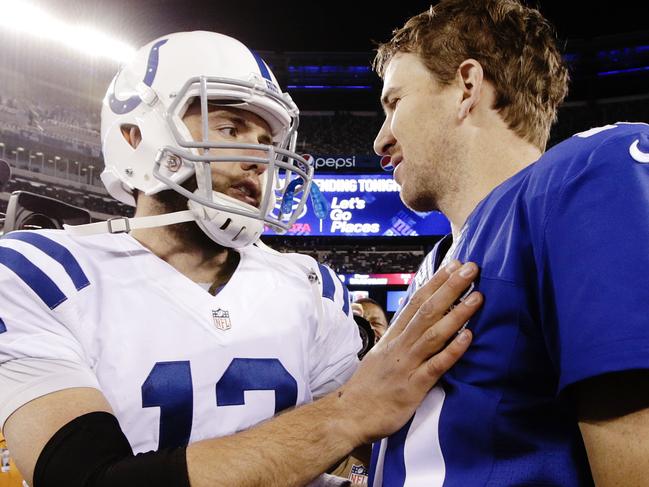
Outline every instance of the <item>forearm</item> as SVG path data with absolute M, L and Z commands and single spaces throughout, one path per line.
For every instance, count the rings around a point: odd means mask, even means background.
M 344 406 L 337 391 L 314 403 L 289 412 L 248 430 L 232 436 L 192 443 L 187 449 L 187 462 L 191 487 L 236 486 L 262 486 L 267 487 L 304 486 L 361 443 L 363 439 L 354 437 L 355 426 L 352 411 Z
M 635 370 L 608 374 L 590 379 L 578 384 L 575 390 L 577 400 L 579 424 L 595 484 L 599 487 L 604 487 L 624 485 L 625 487 L 646 486 L 649 475 L 649 464 L 647 460 L 649 453 L 649 393 L 647 386 L 649 379 L 649 370 Z
M 649 442 L 642 435 L 642 429 L 627 427 L 622 424 L 613 425 L 609 420 L 599 423 L 579 423 L 587 452 L 592 475 L 596 486 L 601 487 L 611 487 L 623 485 L 627 487 L 646 487 L 649 474 L 649 466 L 647 462 L 647 454 L 649 450 Z M 643 411 L 642 415 L 646 417 L 647 413 Z

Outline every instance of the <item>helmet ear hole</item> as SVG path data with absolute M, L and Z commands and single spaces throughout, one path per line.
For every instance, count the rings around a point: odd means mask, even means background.
M 142 136 L 139 127 L 133 124 L 121 124 L 120 128 L 122 135 L 127 142 L 135 149 L 136 149 L 142 140 Z
M 229 217 L 225 222 L 220 228 L 221 230 L 225 230 L 230 224 L 232 220 Z

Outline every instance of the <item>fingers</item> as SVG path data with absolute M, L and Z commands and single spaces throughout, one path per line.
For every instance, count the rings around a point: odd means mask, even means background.
M 465 264 L 451 274 L 441 286 L 419 306 L 419 308 L 411 319 L 402 333 L 401 339 L 407 347 L 416 342 L 431 327 L 435 325 L 447 313 L 450 308 L 470 285 L 472 281 L 478 274 L 478 269 L 476 264 L 470 262 Z
M 481 293 L 477 292 L 473 292 L 464 300 L 456 306 L 434 325 L 427 328 L 421 335 L 411 349 L 412 356 L 423 362 L 444 347 L 447 343 L 467 322 L 471 317 L 480 307 L 483 301 L 483 297 Z
M 467 262 L 451 274 L 447 280 L 433 295 L 434 299 L 429 298 L 425 301 L 420 310 L 428 313 L 432 315 L 445 314 L 448 310 L 462 295 L 470 286 L 472 281 L 478 276 L 478 268 L 476 264 L 472 262 Z
M 470 345 L 472 338 L 472 334 L 469 329 L 465 329 L 458 334 L 448 346 L 425 362 L 421 365 L 415 373 L 412 378 L 419 386 L 428 390 L 434 386 L 444 373 L 445 373 L 459 360 Z
M 460 261 L 453 260 L 443 268 L 438 269 L 431 279 L 413 294 L 405 308 L 399 314 L 390 327 L 389 332 L 384 338 L 398 336 L 403 330 L 417 312 L 426 299 L 432 295 L 448 280 L 452 273 L 460 267 Z

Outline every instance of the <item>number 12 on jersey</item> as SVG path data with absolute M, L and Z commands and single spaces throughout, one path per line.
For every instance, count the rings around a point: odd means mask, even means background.
M 190 362 L 186 361 L 157 362 L 142 386 L 142 407 L 160 407 L 160 422 L 159 449 L 188 445 L 191 432 L 193 415 L 193 389 Z M 234 358 L 215 386 L 216 402 L 217 407 L 245 405 L 244 391 L 271 390 L 275 392 L 275 414 L 297 404 L 297 381 L 291 376 L 278 359 Z

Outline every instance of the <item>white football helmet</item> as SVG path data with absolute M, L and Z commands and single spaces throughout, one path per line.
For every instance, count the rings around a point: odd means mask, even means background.
M 138 51 L 133 59 L 121 68 L 111 83 L 103 102 L 101 132 L 105 169 L 100 176 L 110 195 L 127 204 L 135 206 L 134 190 L 150 195 L 170 188 L 189 198 L 189 210 L 165 216 L 115 219 L 91 229 L 70 229 L 73 233 L 84 234 L 108 231 L 114 233 L 137 228 L 166 225 L 183 221 L 195 220 L 204 232 L 221 245 L 237 248 L 252 244 L 259 238 L 265 223 L 280 233 L 287 231 L 301 213 L 311 190 L 313 174 L 313 163 L 294 152 L 300 111 L 287 93 L 282 93 L 274 76 L 263 60 L 236 39 L 216 33 L 198 31 L 169 34 L 151 42 Z M 208 130 L 208 102 L 212 103 L 252 111 L 270 126 L 273 145 L 210 142 Z M 262 191 L 259 208 L 213 190 L 210 161 L 267 165 L 262 180 Z M 182 120 L 187 108 L 197 97 L 200 98 L 203 139 L 195 141 Z M 237 149 L 260 150 L 258 158 L 247 155 L 223 157 L 210 149 Z M 121 132 L 132 126 L 140 128 L 142 140 L 134 149 Z M 189 177 L 196 177 L 198 189 L 192 193 L 181 186 Z

